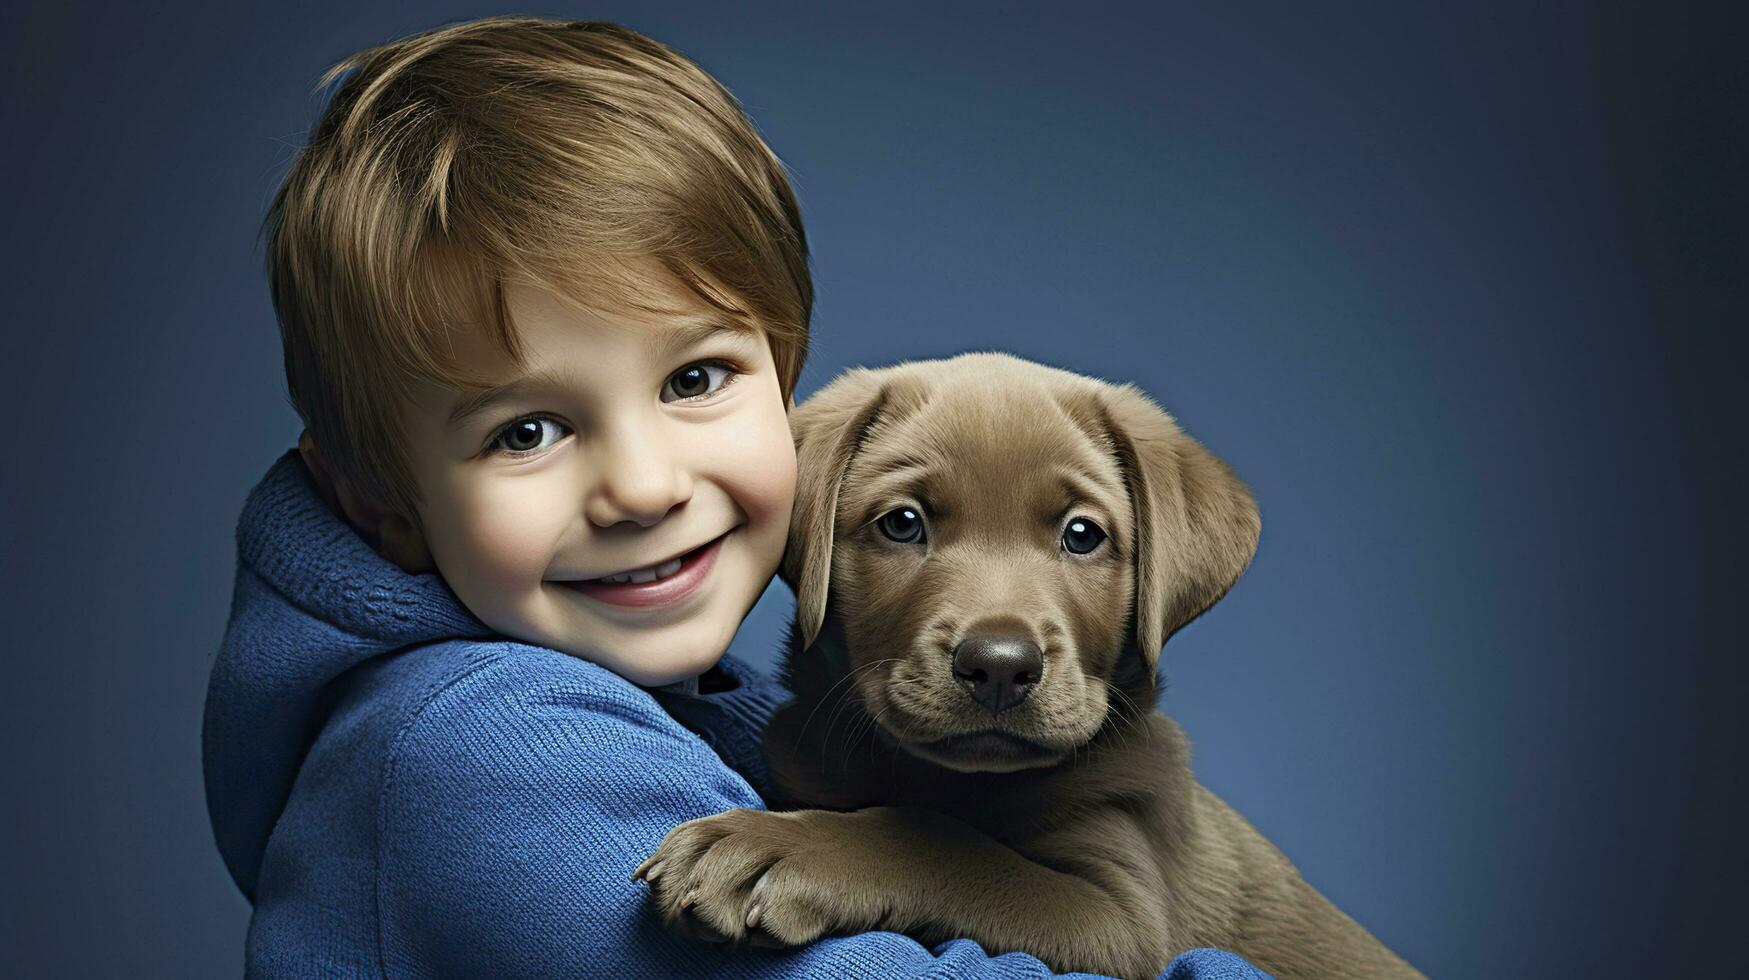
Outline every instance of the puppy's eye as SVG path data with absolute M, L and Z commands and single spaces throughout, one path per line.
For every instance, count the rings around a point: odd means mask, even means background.
M 1062 538 L 1064 548 L 1072 554 L 1086 554 L 1092 552 L 1106 538 L 1106 534 L 1099 526 L 1084 518 L 1077 517 L 1070 520 L 1065 528 Z
M 900 507 L 882 516 L 877 522 L 880 530 L 890 540 L 901 543 L 917 543 L 923 539 L 924 527 L 920 513 L 912 507 Z

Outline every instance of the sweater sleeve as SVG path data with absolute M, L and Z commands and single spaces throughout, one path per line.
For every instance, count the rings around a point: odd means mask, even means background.
M 630 879 L 631 870 L 680 822 L 732 808 L 764 806 L 751 788 L 702 741 L 665 714 L 647 694 L 589 664 L 560 676 L 508 658 L 476 669 L 432 696 L 396 740 L 381 786 L 377 887 L 382 969 L 387 977 L 499 975 L 535 977 L 626 976 L 1019 978 L 1054 976 L 1041 961 L 1020 952 L 990 957 L 972 940 L 956 940 L 931 949 L 888 931 L 829 938 L 790 952 L 706 945 L 671 935 L 646 904 L 646 886 Z

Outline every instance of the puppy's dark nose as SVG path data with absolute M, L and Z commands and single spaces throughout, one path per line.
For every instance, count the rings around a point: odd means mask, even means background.
M 1012 636 L 971 636 L 955 647 L 953 666 L 955 676 L 966 685 L 971 697 L 994 715 L 1023 701 L 1040 678 L 1042 670 L 1042 651 L 1029 639 Z

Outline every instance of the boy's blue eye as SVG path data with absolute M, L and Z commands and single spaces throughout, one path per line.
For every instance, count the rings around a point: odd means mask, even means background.
M 565 436 L 565 428 L 553 419 L 535 417 L 527 417 L 512 422 L 494 438 L 492 446 L 516 454 L 533 452 L 553 445 Z
M 664 384 L 661 394 L 661 401 L 668 402 L 711 397 L 732 381 L 737 372 L 729 365 L 720 361 L 706 361 L 689 365 L 672 374 Z

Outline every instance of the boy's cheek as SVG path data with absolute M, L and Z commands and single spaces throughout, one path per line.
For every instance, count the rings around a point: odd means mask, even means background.
M 751 473 L 749 479 L 757 481 L 760 496 L 781 512 L 782 520 L 786 526 L 794 496 L 797 477 L 797 457 L 788 415 L 780 400 L 773 399 L 769 410 L 761 417 L 743 456 L 745 469 Z
M 757 436 L 737 446 L 725 460 L 726 482 L 733 487 L 732 494 L 752 522 L 771 528 L 780 537 L 786 534 L 794 498 L 797 478 L 797 462 L 794 447 L 787 426 L 763 429 Z
M 433 556 L 454 589 L 472 591 L 481 601 L 512 602 L 520 593 L 536 591 L 546 574 L 567 515 L 577 510 L 573 500 L 568 511 L 556 481 L 524 479 L 495 481 L 471 488 L 451 501 L 447 514 L 440 516 L 440 542 L 433 541 Z

